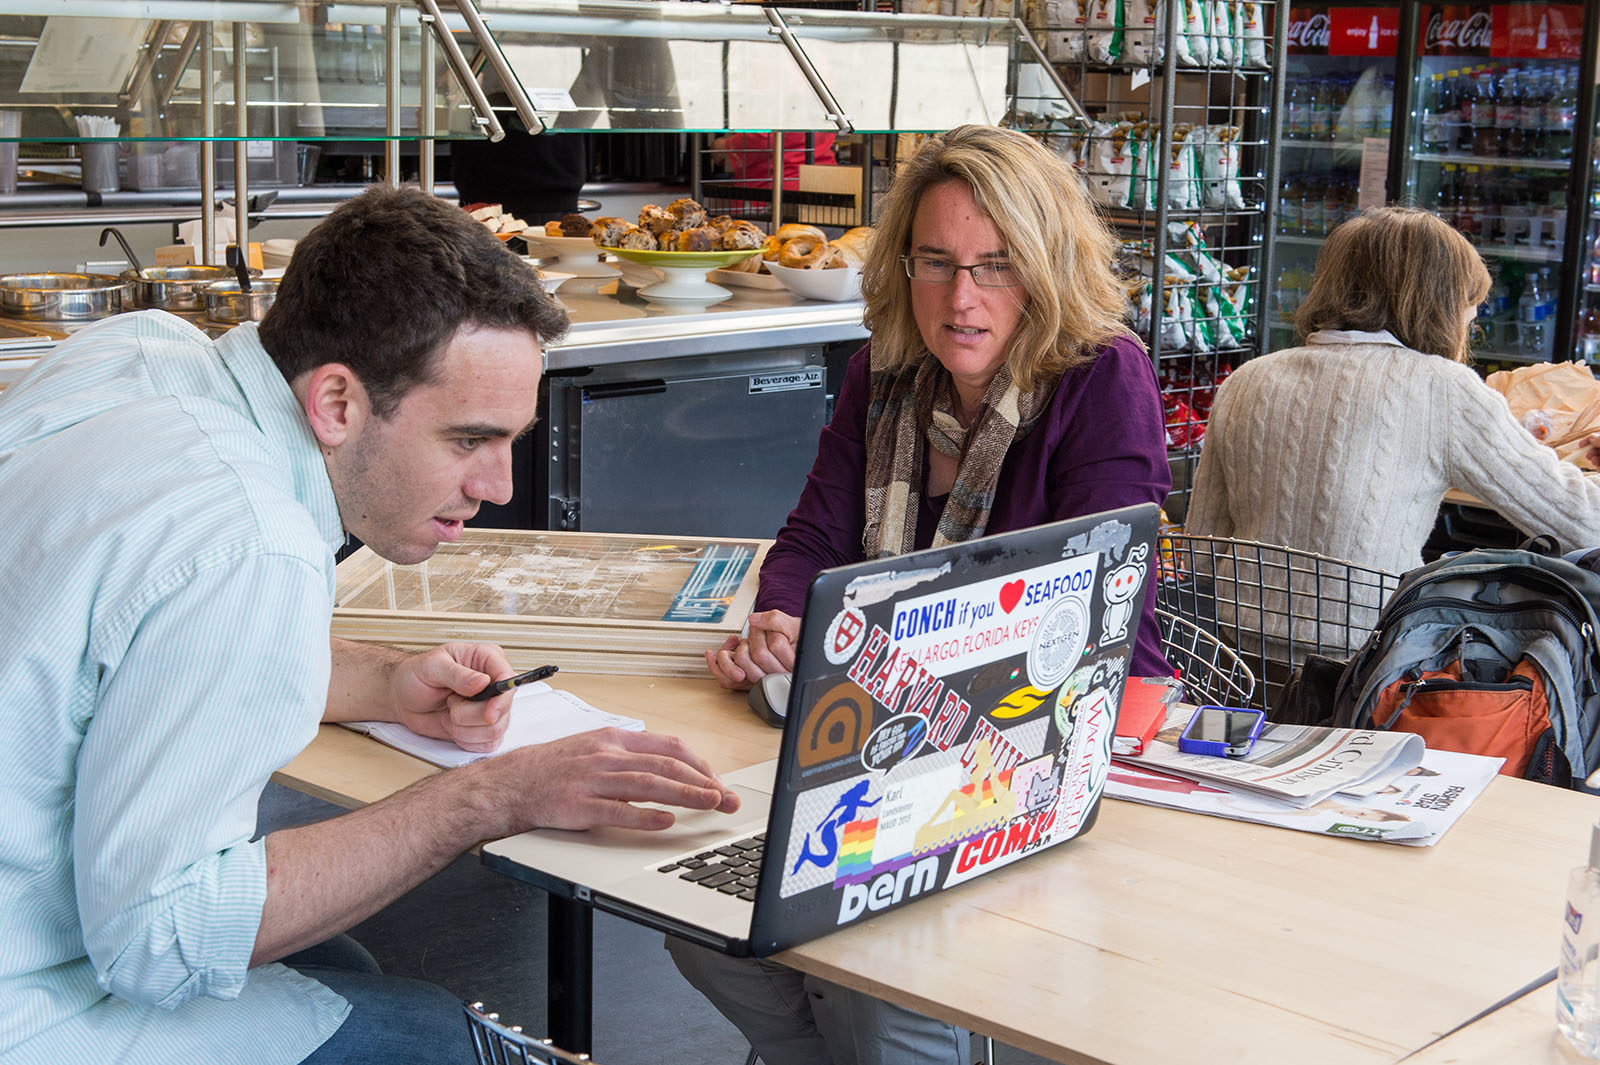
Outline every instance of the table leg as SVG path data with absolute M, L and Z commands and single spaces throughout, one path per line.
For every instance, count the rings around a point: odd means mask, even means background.
M 575 1054 L 591 1053 L 592 1025 L 593 912 L 587 904 L 549 894 L 547 898 L 548 949 L 547 968 L 548 1029 L 550 1037 L 558 1047 Z

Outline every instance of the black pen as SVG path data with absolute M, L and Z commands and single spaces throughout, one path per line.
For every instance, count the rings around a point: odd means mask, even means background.
M 469 700 L 476 701 L 490 699 L 522 685 L 546 679 L 558 671 L 558 667 L 554 665 L 544 665 L 534 669 L 491 683 L 475 694 L 467 697 Z

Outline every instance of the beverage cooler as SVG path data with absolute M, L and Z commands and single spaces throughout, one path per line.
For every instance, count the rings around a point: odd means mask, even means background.
M 1574 4 L 1519 2 L 1407 3 L 1374 7 L 1295 4 L 1290 8 L 1274 254 L 1277 306 L 1269 347 L 1283 347 L 1294 340 L 1288 317 L 1309 286 L 1316 253 L 1328 231 L 1359 208 L 1403 202 L 1435 211 L 1465 234 L 1479 250 L 1491 272 L 1492 288 L 1476 323 L 1474 350 L 1481 369 L 1600 354 L 1600 211 L 1590 205 L 1594 197 L 1595 39 L 1600 30 L 1600 0 Z
M 1278 210 L 1275 226 L 1275 307 L 1269 319 L 1269 351 L 1292 345 L 1294 337 L 1290 317 L 1310 284 L 1315 258 L 1328 232 L 1363 208 L 1385 202 L 1386 152 L 1392 134 L 1400 18 L 1394 5 L 1334 5 L 1293 3 L 1288 10 L 1285 81 L 1279 143 Z
M 1493 286 L 1479 313 L 1474 349 L 1483 368 L 1574 357 L 1573 325 L 1586 253 L 1569 235 L 1569 210 L 1587 202 L 1588 166 L 1574 166 L 1574 158 L 1587 159 L 1593 138 L 1579 133 L 1580 96 L 1592 92 L 1593 79 L 1581 77 L 1587 9 L 1583 4 L 1477 3 L 1413 6 L 1407 17 L 1409 114 L 1395 146 L 1398 156 L 1391 174 L 1400 199 L 1436 211 L 1475 243 L 1490 269 Z M 1586 35 L 1596 32 L 1592 18 Z

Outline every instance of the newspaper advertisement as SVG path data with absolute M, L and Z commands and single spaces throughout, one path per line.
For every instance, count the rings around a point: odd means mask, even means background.
M 1503 759 L 1426 749 L 1419 762 L 1370 795 L 1359 797 L 1332 796 L 1309 807 L 1300 807 L 1155 770 L 1137 760 L 1119 759 L 1112 762 L 1105 791 L 1107 797 L 1308 832 L 1416 846 L 1432 846 L 1482 792 L 1501 767 Z
M 1421 737 L 1410 733 L 1270 724 L 1262 731 L 1249 755 L 1237 758 L 1187 754 L 1177 750 L 1178 736 L 1194 711 L 1191 707 L 1177 706 L 1140 755 L 1123 757 L 1133 765 L 1217 784 L 1232 791 L 1253 793 L 1294 807 L 1310 808 L 1336 794 L 1364 796 L 1374 793 L 1419 764 L 1426 745 Z

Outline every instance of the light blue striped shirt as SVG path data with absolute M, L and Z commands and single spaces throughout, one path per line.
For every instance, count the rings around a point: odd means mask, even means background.
M 76 333 L 0 397 L 0 684 L 0 1058 L 0 1065 L 89 1059 L 133 1063 L 298 1063 L 338 1028 L 350 1007 L 329 989 L 277 964 L 247 968 L 266 895 L 264 845 L 252 841 L 258 797 L 268 777 L 311 741 L 327 699 L 334 550 L 344 537 L 323 460 L 296 398 L 248 325 L 213 341 L 175 316 L 150 312 L 114 318 Z

